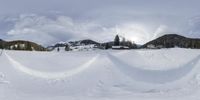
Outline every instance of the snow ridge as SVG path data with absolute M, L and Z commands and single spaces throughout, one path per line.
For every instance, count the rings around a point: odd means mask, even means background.
M 140 69 L 140 68 L 129 65 L 120 60 L 116 57 L 108 53 L 108 58 L 114 63 L 116 67 L 120 69 L 120 71 L 126 74 L 130 77 L 137 81 L 141 81 L 146 83 L 161 84 L 172 82 L 180 79 L 184 77 L 193 70 L 196 66 L 200 59 L 200 55 L 199 55 L 190 61 L 178 68 L 167 70 L 150 70 Z
M 14 68 L 19 71 L 35 77 L 43 78 L 48 79 L 61 79 L 65 78 L 78 74 L 83 71 L 89 68 L 92 63 L 96 61 L 96 59 L 100 56 L 98 55 L 97 55 L 87 62 L 81 66 L 77 68 L 63 72 L 54 72 L 56 73 L 48 72 L 40 71 L 32 69 L 29 68 L 23 65 L 19 62 L 15 60 L 10 56 L 6 53 L 5 54 L 6 56 Z

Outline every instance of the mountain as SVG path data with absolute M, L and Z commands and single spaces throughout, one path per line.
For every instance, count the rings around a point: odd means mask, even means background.
M 0 46 L 1 50 L 3 47 L 3 49 L 14 50 L 18 50 L 33 51 L 31 50 L 38 51 L 46 51 L 46 49 L 44 47 L 33 42 L 20 40 L 12 41 L 6 41 L 0 40 Z
M 55 45 L 49 46 L 46 48 L 51 51 L 54 50 L 56 49 L 54 48 L 60 48 L 62 50 L 66 50 L 63 48 L 68 47 L 71 49 L 69 50 L 80 50 L 78 51 L 82 50 L 86 50 L 93 49 L 100 46 L 100 43 L 97 42 L 89 39 L 85 39 L 85 40 L 72 41 L 66 42 L 60 42 L 53 44 Z
M 188 38 L 180 35 L 174 34 L 166 34 L 168 35 L 164 35 L 160 37 L 145 44 L 140 48 L 158 48 L 156 49 L 161 48 L 172 48 L 174 47 L 187 48 L 200 49 L 200 39 L 194 38 Z
M 89 39 L 84 39 L 86 40 L 73 41 L 68 42 L 73 46 L 82 45 L 89 45 L 94 44 L 95 45 L 99 45 L 101 44 L 93 40 Z
M 69 45 L 69 43 L 67 42 L 59 42 L 55 44 L 47 47 L 47 50 L 51 51 L 58 47 L 65 47 Z

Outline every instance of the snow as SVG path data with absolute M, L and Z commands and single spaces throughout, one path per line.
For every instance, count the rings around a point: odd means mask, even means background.
M 143 49 L 139 50 L 111 50 L 79 51 L 59 52 L 51 51 L 53 52 L 20 51 L 10 51 L 8 50 L 4 51 L 0 57 L 0 100 L 83 100 L 81 99 L 88 100 L 139 100 L 198 100 L 200 92 L 200 55 L 199 50 L 174 48 L 174 49 L 147 50 Z
M 71 49 L 70 51 L 89 51 L 97 50 L 97 48 L 95 48 L 95 44 L 92 44 L 88 45 L 84 45 L 74 46 L 70 46 L 70 50 Z M 55 53 L 55 51 L 58 52 L 57 48 L 58 49 L 59 48 L 59 52 L 65 52 L 66 51 L 65 48 L 66 47 L 58 47 L 53 50 Z
M 129 49 L 129 47 L 125 46 L 112 46 L 112 49 Z
M 98 55 L 94 57 L 84 64 L 79 67 L 75 68 L 71 70 L 68 70 L 64 72 L 45 72 L 31 69 L 23 65 L 17 61 L 13 59 L 13 58 L 6 54 L 5 54 L 8 59 L 11 63 L 14 68 L 20 71 L 30 75 L 33 76 L 43 78 L 52 79 L 50 78 L 57 79 L 69 77 L 76 74 L 81 72 L 81 71 L 85 70 L 97 59 Z
M 0 73 L 0 84 L 8 84 L 9 82 L 4 79 L 5 77 L 3 73 Z

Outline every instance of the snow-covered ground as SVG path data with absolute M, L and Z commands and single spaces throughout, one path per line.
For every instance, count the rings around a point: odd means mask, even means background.
M 200 50 L 184 49 L 175 48 L 173 49 L 149 50 L 125 50 L 121 51 L 115 50 L 104 50 L 86 51 L 54 52 L 34 52 L 16 51 L 4 51 L 0 57 L 0 100 L 199 100 L 200 96 Z

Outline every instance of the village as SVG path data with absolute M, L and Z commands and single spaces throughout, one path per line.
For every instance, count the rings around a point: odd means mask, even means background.
M 90 39 L 81 40 L 75 41 L 63 42 L 59 42 L 54 44 L 50 46 L 45 47 L 36 43 L 28 41 L 22 40 L 18 40 L 8 41 L 0 40 L 0 49 L 13 50 L 32 51 L 58 51 L 56 52 L 65 51 L 82 51 L 101 50 L 106 50 L 110 49 L 115 50 L 123 50 L 142 49 L 156 49 L 169 48 L 173 48 L 177 47 L 179 48 L 183 48 L 200 49 L 200 39 L 188 38 L 180 35 L 174 34 L 167 34 L 157 38 L 142 45 L 141 44 L 137 44 L 133 41 L 129 40 L 122 36 L 117 34 L 114 38 L 113 41 L 109 42 L 100 43 Z

